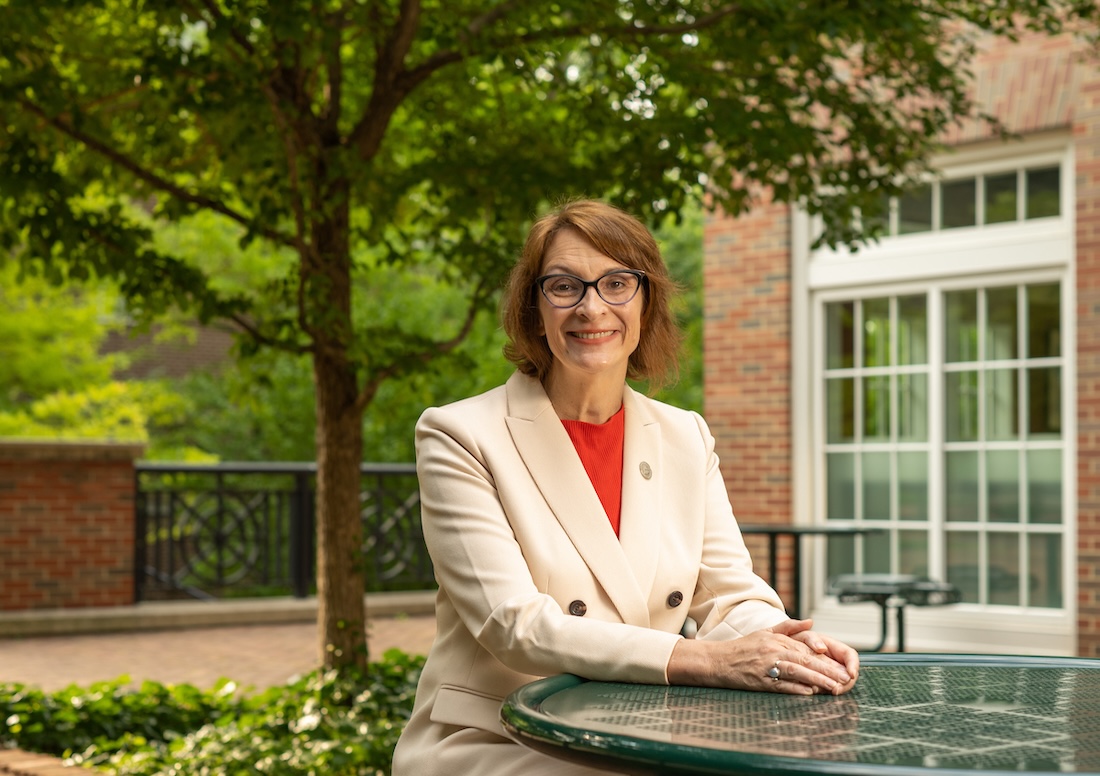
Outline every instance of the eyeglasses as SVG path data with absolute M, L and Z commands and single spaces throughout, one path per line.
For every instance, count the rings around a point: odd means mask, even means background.
M 636 295 L 646 277 L 642 270 L 613 270 L 592 281 L 586 281 L 571 274 L 555 274 L 543 276 L 536 279 L 536 284 L 548 302 L 555 307 L 562 308 L 574 307 L 582 301 L 589 287 L 594 287 L 602 300 L 611 305 L 622 305 L 631 301 Z

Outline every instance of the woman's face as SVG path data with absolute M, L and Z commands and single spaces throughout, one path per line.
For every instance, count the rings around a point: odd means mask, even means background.
M 642 327 L 641 321 L 646 292 L 642 288 L 629 302 L 619 305 L 609 304 L 600 297 L 594 287 L 588 287 L 579 303 L 569 308 L 554 307 L 539 291 L 540 334 L 545 336 L 555 360 L 554 367 L 575 375 L 613 375 L 625 380 L 630 356 L 638 346 Z M 609 272 L 628 268 L 595 248 L 574 229 L 564 229 L 555 236 L 546 251 L 540 275 L 569 274 L 587 281 L 594 281 Z

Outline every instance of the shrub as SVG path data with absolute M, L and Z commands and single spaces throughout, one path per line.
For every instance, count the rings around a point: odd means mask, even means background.
M 169 686 L 147 681 L 137 691 L 124 688 L 125 678 L 81 688 L 73 686 L 51 694 L 16 684 L 0 684 L 0 718 L 7 722 L 0 730 L 0 744 L 67 758 L 71 763 L 91 765 L 118 776 L 268 774 L 272 776 L 389 774 L 393 747 L 409 716 L 423 659 L 391 649 L 364 674 L 315 671 L 287 684 L 252 695 L 239 695 L 233 682 L 223 681 L 207 692 L 188 685 Z

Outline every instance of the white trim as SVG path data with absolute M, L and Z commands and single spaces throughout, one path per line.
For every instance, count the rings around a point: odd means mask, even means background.
M 794 483 L 805 482 L 813 470 L 812 460 L 814 447 L 811 431 L 814 414 L 811 408 L 814 369 L 811 360 L 811 354 L 820 351 L 812 337 L 812 323 L 808 306 L 800 302 L 808 296 L 807 274 L 810 252 L 810 218 L 804 210 L 792 206 L 790 216 L 791 222 L 791 407 L 792 479 Z M 812 511 L 815 500 L 810 489 L 795 487 L 792 491 L 793 524 L 811 524 L 816 521 Z
M 862 286 L 946 278 L 956 276 L 972 276 L 978 273 L 997 273 L 1063 266 L 1070 260 L 1073 242 L 1071 231 L 1060 218 L 1037 221 L 891 238 L 889 244 L 851 254 L 812 259 L 807 274 L 809 290 L 840 288 L 848 290 Z
M 842 287 L 849 289 L 862 285 L 934 279 L 985 272 L 996 273 L 1066 264 L 1072 260 L 1075 197 L 1074 192 L 1074 159 L 1071 138 L 1065 133 L 1051 133 L 1018 145 L 1002 143 L 986 144 L 937 157 L 933 162 L 937 180 L 953 180 L 1056 165 L 1062 170 L 1060 216 L 945 230 L 938 230 L 937 185 L 933 189 L 933 218 L 935 231 L 888 237 L 854 251 L 844 247 L 833 249 L 825 247 L 812 251 L 809 257 L 808 286 L 811 290 Z M 815 218 L 810 229 L 814 235 L 820 232 L 820 220 Z M 1025 196 L 1016 200 L 1023 209 Z

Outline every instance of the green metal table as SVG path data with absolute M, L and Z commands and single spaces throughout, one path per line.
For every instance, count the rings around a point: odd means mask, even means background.
M 534 681 L 511 694 L 502 707 L 502 723 L 521 743 L 554 756 L 614 772 L 645 774 L 850 774 L 854 776 L 958 776 L 978 773 L 1001 776 L 1049 773 L 1100 774 L 1100 659 L 916 654 L 863 655 L 860 682 L 845 696 L 801 696 L 677 686 L 671 687 L 587 681 L 567 674 Z

